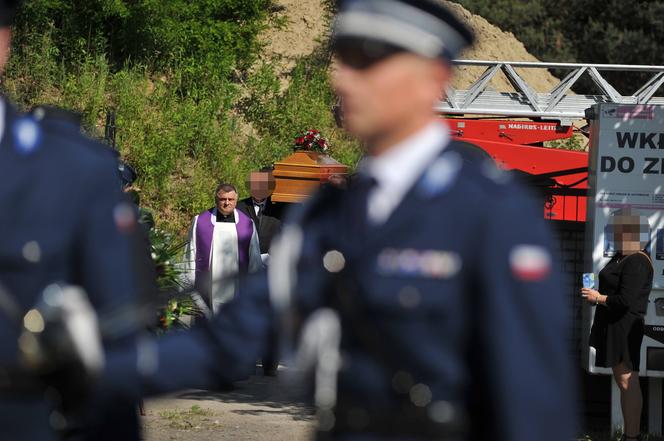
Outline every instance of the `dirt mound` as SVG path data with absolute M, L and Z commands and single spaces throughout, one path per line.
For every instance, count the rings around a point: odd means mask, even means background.
M 273 63 L 282 81 L 282 88 L 287 86 L 289 73 L 298 58 L 311 54 L 318 44 L 328 36 L 330 18 L 322 0 L 276 0 L 273 18 L 280 26 L 273 27 L 262 34 L 260 39 L 266 45 L 262 55 L 262 60 Z M 440 0 L 454 11 L 457 15 L 474 29 L 477 37 L 477 42 L 473 48 L 462 54 L 461 58 L 481 60 L 525 61 L 538 61 L 526 49 L 522 43 L 511 33 L 503 31 L 480 16 L 474 15 L 458 4 L 450 1 Z M 516 69 L 537 92 L 546 92 L 552 89 L 559 81 L 545 70 L 539 69 Z M 481 67 L 460 67 L 453 85 L 460 89 L 466 88 L 479 77 L 485 68 Z M 513 91 L 512 86 L 503 74 L 499 72 L 489 85 L 496 91 Z
M 325 39 L 329 32 L 330 15 L 322 0 L 276 0 L 273 7 L 274 11 L 273 19 L 277 24 L 260 35 L 260 41 L 265 44 L 261 61 L 273 63 L 282 83 L 282 88 L 288 84 L 288 75 L 294 66 L 298 58 L 311 54 L 318 44 Z
M 453 2 L 440 0 L 453 10 L 459 18 L 463 20 L 474 29 L 477 39 L 476 44 L 459 57 L 463 59 L 478 60 L 527 61 L 540 61 L 529 53 L 521 42 L 511 33 L 503 31 L 480 16 L 472 14 L 460 5 Z M 516 69 L 526 82 L 538 92 L 548 92 L 560 81 L 544 69 Z M 455 88 L 465 89 L 477 79 L 485 69 L 484 67 L 459 67 L 454 84 Z M 490 87 L 498 91 L 512 91 L 513 89 L 506 77 L 501 72 L 490 82 Z

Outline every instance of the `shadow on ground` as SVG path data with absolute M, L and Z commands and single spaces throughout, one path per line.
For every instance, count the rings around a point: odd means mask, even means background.
M 254 404 L 257 408 L 232 410 L 231 412 L 242 415 L 256 415 L 275 414 L 287 415 L 295 420 L 304 421 L 313 421 L 314 407 L 306 400 L 307 395 L 303 384 L 290 384 L 279 378 L 259 375 L 255 375 L 244 381 L 235 383 L 233 389 L 228 391 L 197 390 L 183 392 L 173 396 L 174 398 L 201 401 L 216 401 L 226 403 Z

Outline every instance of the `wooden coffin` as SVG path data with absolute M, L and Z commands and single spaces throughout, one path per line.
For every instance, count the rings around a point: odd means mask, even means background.
M 276 202 L 294 203 L 303 201 L 323 184 L 329 181 L 331 176 L 340 176 L 346 179 L 348 172 L 348 167 L 338 162 L 326 154 L 307 151 L 296 151 L 291 155 L 275 164 L 273 173 L 276 183 L 275 190 L 271 199 Z

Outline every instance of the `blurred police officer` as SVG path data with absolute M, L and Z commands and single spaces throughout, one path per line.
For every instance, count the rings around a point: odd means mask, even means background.
M 81 389 L 68 389 L 66 385 L 83 385 L 84 377 L 62 378 L 75 372 L 67 368 L 49 370 L 50 376 L 35 378 L 20 362 L 20 354 L 32 348 L 25 339 L 18 344 L 22 321 L 38 333 L 43 324 L 33 313 L 21 321 L 22 315 L 39 303 L 45 288 L 55 283 L 79 285 L 89 294 L 89 300 L 100 315 L 118 313 L 134 300 L 128 235 L 135 227 L 135 217 L 131 205 L 123 201 L 118 182 L 116 161 L 109 152 L 81 136 L 78 130 L 50 123 L 39 114 L 20 114 L 6 99 L 0 99 L 0 195 L 0 283 L 4 298 L 0 322 L 0 438 L 8 440 L 52 440 L 56 431 L 68 430 L 67 416 L 75 414 Z M 19 2 L 2 0 L 0 4 L 0 68 L 4 67 L 10 47 L 10 23 Z M 117 439 L 134 439 L 138 426 L 127 423 L 126 414 L 136 413 L 130 403 L 126 409 L 111 409 L 104 417 L 123 424 L 116 429 Z M 132 325 L 116 324 L 111 328 L 116 342 L 133 341 Z
M 561 279 L 552 259 L 551 236 L 543 219 L 540 202 L 488 161 L 465 159 L 465 148 L 449 140 L 448 127 L 434 115 L 434 106 L 450 82 L 452 58 L 473 41 L 472 33 L 439 2 L 431 0 L 355 0 L 342 3 L 334 27 L 333 46 L 337 56 L 336 90 L 343 101 L 344 126 L 367 146 L 367 157 L 347 192 L 329 185 L 292 215 L 274 245 L 267 280 L 255 277 L 208 327 L 162 340 L 154 349 L 151 368 L 142 370 L 144 390 L 149 393 L 187 387 L 208 387 L 233 380 L 248 370 L 268 339 L 271 322 L 278 321 L 287 334 L 298 329 L 321 362 L 317 366 L 315 399 L 319 407 L 318 434 L 321 438 L 357 440 L 390 439 L 423 439 L 562 440 L 574 437 L 573 377 L 566 340 L 568 331 Z M 122 368 L 136 363 L 113 357 L 117 375 L 127 378 Z

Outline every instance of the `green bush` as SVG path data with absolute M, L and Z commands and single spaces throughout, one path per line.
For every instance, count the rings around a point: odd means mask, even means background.
M 180 237 L 184 236 L 193 216 L 213 204 L 213 190 L 219 181 L 233 182 L 246 196 L 245 179 L 250 171 L 277 161 L 290 153 L 294 135 L 308 128 L 318 128 L 330 140 L 335 158 L 352 166 L 359 156 L 357 145 L 335 127 L 330 109 L 335 99 L 329 85 L 327 56 L 322 49 L 311 57 L 300 60 L 293 72 L 291 85 L 283 93 L 271 67 L 255 63 L 260 50 L 257 34 L 268 26 L 284 25 L 268 15 L 270 0 L 133 0 L 28 0 L 18 17 L 13 50 L 2 87 L 7 95 L 25 109 L 41 104 L 50 104 L 80 112 L 84 118 L 84 129 L 90 136 L 101 138 L 107 111 L 116 111 L 117 142 L 123 157 L 137 169 L 142 205 L 152 210 L 159 227 Z
M 72 67 L 90 57 L 102 55 L 108 60 L 112 70 L 122 69 L 128 63 L 148 66 L 153 71 L 169 72 L 176 78 L 180 93 L 204 97 L 205 91 L 216 87 L 217 80 L 227 80 L 252 64 L 259 46 L 256 36 L 265 27 L 269 0 L 200 0 L 194 1 L 180 0 L 28 0 L 18 15 L 16 25 L 16 47 L 29 52 L 41 44 L 44 29 L 49 30 L 56 59 Z
M 270 162 L 283 157 L 291 151 L 295 134 L 313 128 L 320 130 L 325 138 L 330 142 L 332 156 L 339 161 L 352 167 L 359 161 L 361 151 L 357 142 L 353 140 L 342 130 L 337 129 L 331 109 L 336 99 L 329 80 L 329 57 L 322 46 L 310 57 L 300 60 L 292 72 L 290 86 L 285 92 L 279 92 L 279 83 L 271 66 L 267 65 L 253 75 L 249 82 L 250 95 L 244 99 L 242 108 L 247 119 L 256 125 L 261 136 L 258 150 L 266 152 L 269 156 L 258 158 L 263 163 Z M 276 146 L 272 148 L 261 148 L 260 144 Z
M 647 64 L 664 65 L 664 54 L 660 49 L 664 25 L 664 0 L 637 0 L 630 2 L 619 0 L 533 0 L 525 2 L 510 0 L 455 0 L 472 12 L 480 15 L 504 30 L 512 32 L 533 55 L 545 61 L 556 62 L 627 64 Z M 622 94 L 631 94 L 653 74 L 626 74 L 622 72 L 602 72 Z M 591 80 L 583 79 L 575 90 L 579 93 L 596 93 L 597 89 Z M 569 72 L 555 72 L 563 75 Z

